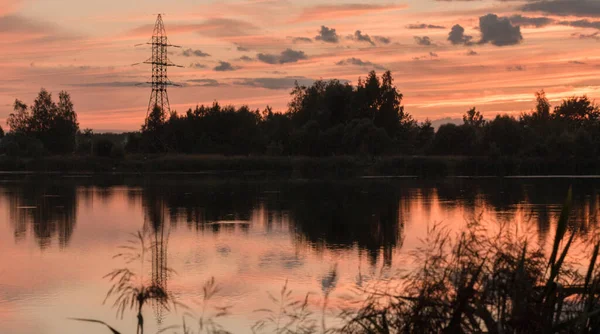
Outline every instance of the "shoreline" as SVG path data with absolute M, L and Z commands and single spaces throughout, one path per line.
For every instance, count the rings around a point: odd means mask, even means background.
M 0 175 L 32 174 L 61 175 L 80 177 L 111 174 L 116 175 L 173 175 L 214 176 L 274 176 L 286 178 L 352 178 L 375 179 L 438 177 L 472 178 L 495 177 L 522 178 L 563 178 L 567 177 L 588 178 L 600 178 L 600 159 L 590 159 L 582 160 L 559 158 L 489 157 L 451 156 L 382 156 L 378 157 L 350 156 L 317 157 L 295 156 L 288 157 L 268 156 L 177 155 L 129 155 L 123 158 L 105 158 L 90 156 L 67 155 L 69 156 L 50 156 L 35 158 L 0 157 Z

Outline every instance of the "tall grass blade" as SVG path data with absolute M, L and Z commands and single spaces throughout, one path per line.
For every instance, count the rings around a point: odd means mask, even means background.
M 71 320 L 79 321 L 84 322 L 88 322 L 101 324 L 105 326 L 114 334 L 121 334 L 121 333 L 106 323 L 102 321 L 93 319 L 77 318 L 68 318 Z
M 555 265 L 556 258 L 558 254 L 560 244 L 563 239 L 567 229 L 569 217 L 572 201 L 572 187 L 569 187 L 566 199 L 561 212 L 560 217 L 557 223 L 557 227 L 555 236 L 551 255 L 548 264 L 549 268 L 553 268 Z

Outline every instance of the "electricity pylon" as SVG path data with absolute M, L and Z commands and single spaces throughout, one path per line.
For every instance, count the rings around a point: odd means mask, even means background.
M 158 14 L 156 22 L 153 31 L 152 40 L 145 44 L 152 45 L 152 56 L 143 63 L 152 65 L 152 76 L 151 81 L 146 83 L 151 84 L 152 91 L 148 106 L 146 119 L 155 107 L 159 107 L 163 113 L 170 113 L 170 106 L 167 91 L 167 86 L 180 86 L 173 83 L 168 79 L 167 72 L 167 68 L 171 66 L 184 67 L 175 64 L 168 59 L 168 47 L 182 48 L 180 46 L 169 44 L 161 14 Z

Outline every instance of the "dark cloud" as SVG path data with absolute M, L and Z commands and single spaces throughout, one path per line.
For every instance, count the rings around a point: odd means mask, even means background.
M 469 50 L 467 53 L 468 56 L 475 56 L 479 54 L 477 52 L 473 50 Z
M 339 66 L 350 65 L 360 66 L 365 67 L 372 67 L 372 68 L 384 70 L 385 69 L 383 66 L 373 63 L 369 61 L 364 61 L 360 59 L 352 57 L 347 59 L 336 62 L 335 64 Z
M 284 63 L 297 62 L 298 60 L 302 60 L 307 58 L 306 54 L 302 51 L 298 51 L 294 50 L 288 48 L 281 53 L 280 58 L 280 63 Z
M 239 67 L 233 67 L 231 63 L 222 61 L 219 61 L 219 65 L 213 68 L 215 69 L 212 70 L 217 71 L 233 71 L 239 69 Z
M 217 80 L 213 79 L 191 79 L 186 81 L 186 85 L 190 86 L 209 87 L 214 87 L 221 86 L 221 85 Z
M 242 52 L 246 52 L 251 51 L 248 48 L 241 46 L 237 46 L 236 50 Z
M 527 69 L 524 66 L 520 65 L 516 65 L 514 66 L 510 66 L 505 69 L 510 72 L 519 71 L 524 71 Z
M 579 61 L 573 60 L 575 61 L 569 61 L 570 64 L 581 65 L 586 65 L 586 63 L 585 62 Z
M 582 19 L 583 20 L 571 21 L 563 21 L 559 22 L 559 24 L 564 25 L 581 28 L 591 28 L 600 30 L 600 21 L 593 21 Z
M 251 62 L 249 61 L 254 61 L 254 59 L 248 56 L 245 55 L 241 57 L 240 56 L 239 60 L 244 61 Z
M 428 60 L 426 59 L 433 60 L 434 60 L 440 56 L 437 53 L 433 52 L 429 52 L 429 54 L 427 55 L 417 57 L 413 57 L 413 60 L 417 61 L 424 60 Z
M 528 17 L 517 14 L 509 17 L 510 22 L 515 25 L 527 27 L 535 27 L 540 28 L 551 24 L 555 22 L 553 19 L 545 17 Z
M 405 26 L 409 29 L 415 29 L 413 30 L 422 29 L 445 29 L 446 27 L 438 25 L 434 25 L 430 24 L 421 23 L 419 24 L 410 24 L 407 26 Z
M 473 37 L 468 35 L 465 35 L 465 29 L 461 26 L 457 24 L 452 27 L 448 37 L 448 41 L 449 41 L 454 45 L 470 45 Z
M 292 39 L 292 42 L 296 44 L 299 43 L 312 43 L 312 39 L 311 38 L 303 37 L 296 37 Z
M 273 54 L 266 54 L 261 53 L 257 54 L 257 59 L 262 62 L 270 64 L 278 64 L 279 62 L 279 55 Z
M 505 46 L 519 44 L 523 39 L 519 26 L 513 26 L 508 18 L 500 18 L 494 14 L 490 14 L 480 17 L 480 30 L 482 34 L 480 44 L 490 43 L 497 46 Z
M 191 63 L 189 66 L 189 68 L 193 68 L 198 69 L 206 68 L 206 65 L 200 64 L 202 63 L 194 62 L 196 63 Z
M 365 34 L 361 34 L 363 33 L 359 30 L 355 30 L 357 31 L 351 37 L 353 40 L 361 42 L 366 42 L 372 45 L 376 45 L 375 44 L 369 35 Z
M 339 41 L 339 36 L 336 32 L 336 29 L 332 28 L 329 28 L 325 26 L 321 26 L 319 33 L 315 38 L 315 40 L 318 40 L 329 43 L 338 43 Z
M 301 76 L 290 76 L 286 77 L 278 78 L 273 77 L 255 78 L 247 78 L 239 79 L 233 83 L 237 85 L 255 87 L 275 90 L 284 89 L 290 89 L 295 86 L 296 82 L 302 86 L 309 86 L 313 84 L 315 80 Z
M 182 51 L 182 56 L 189 57 L 206 57 L 210 56 L 210 55 L 200 50 L 194 50 L 190 48 Z
M 307 59 L 306 55 L 303 51 L 299 51 L 293 50 L 288 48 L 279 54 L 265 54 L 261 53 L 257 54 L 257 59 L 262 62 L 270 64 L 280 64 L 291 63 L 296 62 L 300 60 Z
M 417 44 L 423 46 L 430 46 L 435 45 L 431 39 L 427 36 L 419 37 L 421 36 L 414 36 L 414 39 Z
M 129 82 L 119 81 L 116 81 L 112 82 L 103 82 L 91 83 L 73 84 L 70 86 L 85 87 L 131 87 L 138 86 L 142 83 L 138 82 Z
M 575 33 L 571 35 L 571 36 L 575 38 L 584 39 L 589 39 L 600 40 L 600 32 L 596 32 L 591 34 Z
M 563 16 L 600 17 L 600 1 L 594 0 L 542 0 L 540 1 L 535 1 L 521 6 L 521 10 L 531 12 L 541 12 L 554 15 Z
M 373 36 L 374 39 L 378 42 L 382 44 L 387 44 L 391 43 L 391 39 L 387 37 L 381 36 Z

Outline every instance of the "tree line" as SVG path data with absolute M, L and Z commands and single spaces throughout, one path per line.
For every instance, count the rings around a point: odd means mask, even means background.
M 430 121 L 418 122 L 403 109 L 403 96 L 395 85 L 391 72 L 387 71 L 380 77 L 373 71 L 355 85 L 335 80 L 326 81 L 320 80 L 309 86 L 294 86 L 286 113 L 276 113 L 269 107 L 253 110 L 246 106 L 223 106 L 216 102 L 209 106 L 201 105 L 182 113 L 172 112 L 168 114 L 157 107 L 152 110 L 139 131 L 126 134 L 126 139 L 121 142 L 110 136 L 93 134 L 91 130 L 80 130 L 69 94 L 61 91 L 58 103 L 54 102 L 50 93 L 42 89 L 31 107 L 16 99 L 13 112 L 8 118 L 9 131 L 0 144 L 0 152 L 11 155 L 64 154 L 73 152 L 120 157 L 127 153 L 169 153 L 247 155 L 294 155 L 317 156 L 350 155 L 396 155 L 546 156 L 586 158 L 595 157 L 600 147 L 600 108 L 585 95 L 570 97 L 553 107 L 543 91 L 536 92 L 536 105 L 532 111 L 523 113 L 517 117 L 504 114 L 487 121 L 475 107 L 465 112 L 462 124 L 444 124 L 435 132 Z

